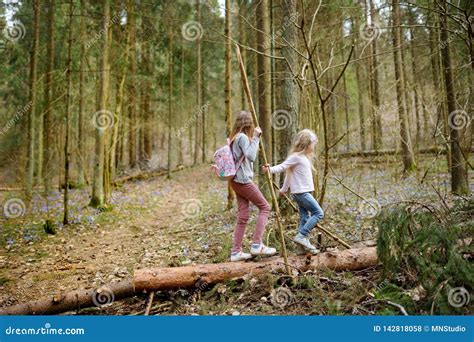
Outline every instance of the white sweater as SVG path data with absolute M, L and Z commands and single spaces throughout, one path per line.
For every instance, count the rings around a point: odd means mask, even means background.
M 276 166 L 270 167 L 270 173 L 280 173 L 287 170 L 283 186 L 282 185 L 281 192 L 286 192 L 290 186 L 291 193 L 295 194 L 314 191 L 314 186 L 312 174 L 312 169 L 310 160 L 304 154 L 291 154 L 284 162 Z

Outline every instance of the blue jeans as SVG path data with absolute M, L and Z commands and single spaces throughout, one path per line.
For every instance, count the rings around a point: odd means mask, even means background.
M 300 222 L 298 230 L 302 235 L 307 236 L 310 232 L 316 225 L 324 216 L 324 212 L 316 200 L 309 191 L 305 193 L 293 194 L 293 199 L 297 202 L 299 209 L 300 218 Z

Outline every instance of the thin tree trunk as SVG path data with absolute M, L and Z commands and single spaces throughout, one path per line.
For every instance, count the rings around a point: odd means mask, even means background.
M 40 28 L 40 0 L 33 0 L 34 21 L 33 28 L 34 26 L 33 38 L 30 57 L 30 102 L 29 104 L 30 108 L 28 118 L 28 147 L 27 166 L 26 195 L 29 200 L 32 195 L 32 190 L 34 181 L 35 153 L 35 136 L 36 114 L 37 70 L 37 66 L 38 60 L 37 56 L 39 44 Z
M 128 99 L 129 133 L 128 141 L 129 147 L 129 166 L 134 169 L 137 165 L 137 137 L 136 133 L 137 128 L 136 107 L 136 89 L 135 85 L 136 79 L 136 23 L 135 6 L 133 0 L 128 0 L 128 19 L 130 23 L 130 68 L 129 73 L 130 75 L 128 87 Z
M 43 175 L 46 195 L 50 193 L 52 186 L 53 153 L 53 112 L 52 103 L 53 79 L 54 57 L 54 24 L 55 0 L 49 0 L 47 6 L 48 13 L 47 20 L 48 25 L 47 32 L 48 37 L 47 40 L 47 54 L 46 65 L 45 88 L 44 92 L 45 96 L 44 130 L 44 158 Z
M 44 104 L 43 107 L 38 106 L 38 110 L 39 114 L 37 118 L 37 131 L 35 135 L 36 142 L 35 161 L 36 166 L 35 183 L 37 185 L 42 185 L 44 180 L 43 175 L 44 153 Z
M 346 143 L 346 151 L 349 151 L 350 146 L 350 142 L 349 125 L 350 125 L 349 118 L 349 97 L 347 89 L 346 74 L 342 75 L 343 81 L 342 85 L 343 89 L 344 109 L 344 116 Z M 346 62 L 345 61 L 344 44 L 344 37 L 343 26 L 341 25 L 340 27 L 339 34 L 341 54 L 342 63 Z
M 232 97 L 231 92 L 231 38 L 230 40 L 231 32 L 231 15 L 230 0 L 225 0 L 225 23 L 224 36 L 229 38 L 226 38 L 225 57 L 225 86 L 224 90 L 225 96 L 225 109 L 226 131 L 226 136 L 229 137 L 231 132 L 232 119 L 231 106 L 231 101 Z M 227 210 L 232 209 L 235 195 L 231 187 L 229 181 L 227 188 Z M 240 24 L 239 27 L 240 30 Z
M 85 117 L 84 88 L 84 72 L 85 46 L 85 0 L 80 0 L 80 51 L 79 82 L 79 97 L 78 120 L 78 177 L 77 182 L 79 186 L 85 185 L 85 170 L 87 166 L 86 160 L 87 160 L 85 148 L 85 132 L 84 128 Z
M 130 39 L 131 41 L 129 24 L 127 24 L 126 34 L 125 53 L 125 59 L 122 67 L 117 89 L 115 113 L 114 115 L 115 119 L 113 130 L 113 134 L 110 149 L 110 163 L 109 167 L 110 171 L 110 176 L 111 180 L 115 179 L 117 163 L 118 160 L 116 150 L 117 152 L 117 148 L 119 132 L 120 127 L 124 128 L 123 119 L 124 115 L 122 110 L 124 106 L 123 102 L 124 96 L 124 91 L 127 71 L 129 63 L 130 49 Z M 123 137 L 122 140 L 121 138 L 123 145 Z
M 104 181 L 105 137 L 105 128 L 98 125 L 96 119 L 95 140 L 95 153 L 93 185 L 93 192 L 91 200 L 91 205 L 95 207 L 103 205 L 105 200 L 104 187 Z M 99 105 L 98 111 L 96 115 L 106 114 L 107 108 L 108 80 L 109 72 L 108 68 L 109 40 L 108 28 L 110 17 L 110 0 L 104 0 L 102 5 L 103 15 L 103 24 L 102 28 L 104 31 L 102 45 L 101 75 L 100 80 Z
M 172 121 L 173 105 L 172 107 L 173 95 L 174 68 L 173 53 L 173 33 L 170 26 L 169 34 L 169 38 L 168 65 L 169 66 L 168 71 L 169 84 L 168 95 L 168 143 L 167 166 L 167 178 L 170 179 L 172 171 L 172 130 L 173 132 L 172 125 L 173 127 Z
M 358 60 L 355 64 L 355 69 L 357 86 L 358 96 L 358 113 L 360 129 L 360 142 L 361 150 L 364 151 L 366 150 L 366 144 L 365 140 L 366 134 L 366 129 L 364 107 L 363 94 L 361 84 L 362 86 L 362 79 L 360 63 Z M 358 36 L 358 32 L 359 24 L 357 19 L 358 17 L 356 14 L 355 18 L 356 18 L 353 22 L 353 28 L 352 35 L 353 39 L 354 51 L 355 55 L 358 56 L 358 43 L 359 39 L 354 38 Z
M 112 132 L 112 137 L 114 131 L 117 124 L 114 114 L 109 111 L 108 112 L 109 115 L 113 116 L 111 124 L 104 132 L 104 174 L 103 178 L 104 196 L 104 203 L 108 202 L 111 195 L 111 171 L 110 167 L 111 163 L 111 156 L 112 152 L 110 148 L 113 142 L 111 141 L 109 132 L 113 131 Z M 108 107 L 109 85 L 110 81 L 109 78 L 110 73 L 109 56 L 111 49 L 111 43 L 113 40 L 113 36 L 112 38 L 113 30 L 109 28 L 106 32 L 108 35 L 108 44 L 106 48 L 108 52 L 107 55 L 107 70 L 106 68 L 107 74 L 106 80 L 107 84 L 107 90 L 105 94 L 105 106 Z M 110 1 L 109 3 L 109 21 L 110 19 Z
M 207 101 L 207 91 L 208 89 L 206 85 L 206 75 L 203 71 L 202 58 L 202 52 L 200 52 L 200 66 L 199 71 L 201 74 L 201 105 L 198 110 L 201 110 L 201 116 L 202 120 L 201 127 L 201 140 L 202 138 L 201 147 L 201 151 L 202 163 L 206 163 L 207 153 L 206 153 L 208 141 L 208 134 L 209 136 L 209 141 L 211 141 L 211 132 L 208 133 L 208 126 L 207 106 L 203 106 Z M 212 125 L 210 129 L 215 139 L 216 130 L 212 130 Z M 200 40 L 201 46 L 204 42 Z M 200 47 L 200 51 L 203 49 Z
M 402 80 L 403 78 L 403 88 L 404 92 L 403 93 L 406 110 L 407 118 L 407 123 L 408 123 L 407 127 L 408 133 L 412 142 L 413 140 L 412 127 L 414 127 L 414 123 L 412 105 L 412 99 L 410 91 L 409 82 L 408 64 L 406 61 L 406 55 L 407 53 L 405 48 L 406 44 L 406 39 L 405 35 L 401 26 L 400 27 L 400 49 L 401 63 L 403 75 Z M 400 20 L 400 26 L 402 23 Z
M 146 77 L 143 84 L 143 122 L 142 128 L 143 136 L 143 161 L 147 166 L 150 161 L 152 157 L 152 118 L 150 106 L 150 98 L 151 84 L 149 80 L 148 81 L 148 76 L 153 74 L 150 63 L 150 47 L 148 42 L 142 42 L 142 54 L 143 66 L 145 73 Z M 151 26 L 151 22 L 148 16 L 142 16 L 142 31 L 145 32 L 147 27 Z
M 440 46 L 439 35 L 439 26 L 435 16 L 434 15 L 431 24 L 435 28 L 429 28 L 430 50 L 430 54 L 431 70 L 435 100 L 444 98 L 443 81 L 443 76 L 441 70 L 440 53 L 438 47 Z M 443 122 L 442 142 L 447 151 L 446 155 L 448 168 L 449 172 L 451 169 L 451 153 L 449 141 L 449 129 L 447 123 L 447 117 L 445 108 L 445 101 L 436 101 L 436 107 L 437 125 L 441 118 Z M 439 130 L 437 126 L 435 130 Z
M 272 116 L 276 109 L 275 107 L 276 103 L 276 90 L 275 67 L 276 67 L 274 58 L 270 58 L 270 63 L 271 87 L 270 91 L 271 95 L 271 101 L 270 112 Z M 269 9 L 269 17 L 270 41 L 270 49 L 269 51 L 272 56 L 275 55 L 275 36 L 274 13 L 274 4 L 273 0 L 270 0 Z M 271 131 L 271 142 L 272 140 L 271 149 L 272 158 L 269 162 L 274 165 L 277 164 L 276 155 L 277 155 L 276 140 L 276 130 L 272 124 Z M 275 175 L 271 178 L 275 179 L 277 177 Z
M 462 155 L 460 136 L 460 128 L 455 125 L 454 118 L 456 115 L 456 99 L 453 74 L 451 62 L 450 47 L 448 35 L 448 9 L 446 0 L 440 0 L 440 7 L 443 12 L 440 16 L 441 39 L 444 43 L 444 47 L 441 51 L 443 69 L 444 73 L 444 80 L 446 92 L 446 101 L 449 114 L 451 153 L 451 189 L 454 194 L 463 195 L 469 195 L 469 190 L 466 165 Z
M 414 104 L 415 110 L 416 126 L 415 147 L 418 155 L 419 150 L 421 141 L 421 121 L 419 107 L 419 101 L 418 78 L 418 74 L 417 57 L 415 53 L 414 40 L 415 39 L 414 32 L 414 28 L 410 26 L 410 51 L 412 66 L 412 70 L 413 82 L 412 86 L 414 94 Z M 409 14 L 409 25 L 411 26 L 415 25 L 414 13 L 410 11 Z
M 240 17 L 238 21 L 239 39 L 242 44 L 248 44 L 246 37 L 246 31 L 244 28 L 244 21 L 242 18 L 246 16 L 246 13 L 247 5 L 245 0 L 240 0 L 238 1 L 239 5 L 239 15 Z M 246 103 L 245 92 L 243 86 L 239 86 L 240 90 L 240 99 L 241 107 L 242 111 L 246 107 Z M 248 57 L 247 59 L 245 48 L 242 52 L 242 59 L 248 63 Z M 247 64 L 245 68 L 249 69 Z
M 404 172 L 410 172 L 415 168 L 415 164 L 413 154 L 411 143 L 411 139 L 409 134 L 406 109 L 404 101 L 404 92 L 403 69 L 401 53 L 400 10 L 399 0 L 392 0 L 393 31 L 392 29 L 394 53 L 393 51 L 394 60 L 396 84 L 397 99 L 399 118 L 401 143 L 402 149 L 402 156 L 404 168 Z
M 263 55 L 259 54 L 257 55 L 258 77 L 258 88 L 257 95 L 259 100 L 258 103 L 259 123 L 262 130 L 262 138 L 265 142 L 264 147 L 266 151 L 267 160 L 272 161 L 272 138 L 271 134 L 272 126 L 271 115 L 270 111 L 271 105 L 271 88 L 270 59 Z M 270 38 L 269 13 L 269 0 L 261 0 L 256 4 L 257 32 L 257 50 L 268 53 L 270 45 L 269 36 Z M 259 179 L 262 180 L 266 178 L 263 172 L 259 167 Z M 267 188 L 265 188 L 264 194 L 268 196 L 268 192 Z M 263 166 L 263 161 L 260 157 L 259 164 Z
M 180 75 L 180 106 L 179 121 L 180 127 L 183 127 L 183 119 L 185 108 L 184 101 L 185 103 L 184 88 L 184 49 L 184 39 L 185 38 L 181 37 L 181 52 Z M 178 165 L 184 165 L 183 146 L 184 135 L 184 131 L 181 129 L 177 137 L 178 141 Z
M 298 33 L 297 28 L 293 23 L 289 23 L 283 32 L 283 41 L 285 42 L 281 49 L 281 54 L 287 60 L 284 64 L 284 69 L 281 91 L 281 110 L 284 112 L 277 112 L 276 116 L 281 113 L 286 116 L 288 125 L 285 125 L 284 129 L 278 130 L 278 146 L 279 158 L 284 159 L 288 155 L 292 140 L 297 133 L 299 116 L 299 112 L 300 90 L 293 76 L 291 69 L 297 70 L 298 66 L 298 57 L 297 53 L 293 47 L 297 46 L 298 38 Z M 297 0 L 281 0 L 282 16 L 288 20 L 295 17 L 297 13 Z M 278 118 L 276 117 L 272 119 L 274 120 Z
M 377 38 L 373 38 L 371 42 L 372 59 L 370 59 L 371 63 L 371 68 L 372 72 L 371 79 L 371 91 L 373 103 L 372 102 L 373 114 L 372 128 L 373 134 L 373 148 L 377 150 L 381 148 L 382 142 L 382 128 L 380 108 L 381 103 L 380 98 L 378 67 L 377 54 Z M 369 0 L 370 14 L 372 22 L 375 22 L 377 17 L 377 11 L 374 5 L 373 0 Z
M 201 110 L 202 104 L 202 75 L 201 44 L 201 40 L 199 37 L 197 40 L 197 82 L 196 86 L 197 98 L 197 111 Z M 194 164 L 197 164 L 198 161 L 200 148 L 199 147 L 200 138 L 200 133 L 202 133 L 201 129 L 200 124 L 204 124 L 203 118 L 198 118 L 196 121 L 195 141 L 194 158 Z M 200 1 L 196 1 L 197 22 L 201 23 L 201 14 Z M 202 137 L 202 141 L 204 141 L 205 137 Z
M 69 181 L 70 164 L 69 145 L 69 124 L 71 116 L 71 103 L 72 81 L 72 31 L 73 15 L 74 9 L 73 0 L 69 0 L 69 18 L 68 37 L 67 70 L 66 74 L 67 82 L 67 91 L 65 101 L 66 101 L 65 118 L 65 131 L 64 154 L 64 172 L 65 170 L 64 179 L 64 207 L 63 224 L 65 225 L 69 224 L 68 219 Z

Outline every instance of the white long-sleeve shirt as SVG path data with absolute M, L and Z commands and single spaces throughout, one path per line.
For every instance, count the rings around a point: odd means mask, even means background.
M 270 167 L 270 173 L 279 173 L 287 171 L 283 185 L 281 189 L 282 192 L 286 192 L 290 187 L 291 193 L 295 194 L 314 191 L 314 186 L 312 174 L 312 169 L 310 160 L 303 154 L 291 154 L 284 162 L 276 166 Z

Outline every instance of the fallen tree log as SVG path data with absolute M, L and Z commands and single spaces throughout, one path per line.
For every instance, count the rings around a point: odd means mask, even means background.
M 101 306 L 105 304 L 109 304 L 115 300 L 133 296 L 145 291 L 168 290 L 194 287 L 198 284 L 210 285 L 224 281 L 249 275 L 255 276 L 260 274 L 281 271 L 285 265 L 282 257 L 274 257 L 255 262 L 242 262 L 192 265 L 181 267 L 151 268 L 136 270 L 132 279 L 102 287 L 96 290 L 92 289 L 72 292 L 62 295 L 48 297 L 22 304 L 1 308 L 0 315 L 35 315 L 54 314 L 94 306 Z M 377 262 L 376 247 L 363 247 L 322 253 L 311 257 L 292 256 L 288 258 L 290 266 L 303 272 L 309 270 L 315 270 L 323 268 L 327 268 L 338 271 L 348 270 L 353 271 L 375 266 Z
M 255 275 L 272 272 L 284 267 L 284 263 L 282 258 L 270 258 L 260 262 L 241 262 L 197 265 L 174 268 L 162 268 L 142 269 L 135 272 L 134 279 L 135 292 L 146 290 L 165 290 L 174 289 L 182 287 L 191 287 L 198 283 L 213 284 L 227 280 L 241 277 L 245 275 Z M 340 250 L 322 253 L 310 258 L 308 263 L 308 258 L 295 256 L 289 257 L 288 262 L 292 267 L 302 271 L 324 268 L 329 268 L 333 270 L 357 270 L 376 265 L 377 263 L 376 247 L 367 247 L 367 248 Z
M 346 152 L 339 152 L 331 153 L 330 156 L 332 158 L 357 157 L 367 157 L 378 156 L 397 155 L 401 153 L 401 151 L 396 149 L 385 149 L 383 150 L 368 150 L 364 151 Z M 447 152 L 444 148 L 433 146 L 434 147 L 423 148 L 416 151 L 421 154 L 428 154 L 439 153 L 444 154 Z
M 112 185 L 117 186 L 122 184 L 126 182 L 133 181 L 147 180 L 151 178 L 161 177 L 162 176 L 167 175 L 168 172 L 166 168 L 163 169 L 158 171 L 150 171 L 124 176 L 116 179 L 112 181 Z M 179 165 L 174 169 L 170 171 L 173 173 L 184 170 L 184 169 L 192 167 L 193 166 L 189 166 Z
M 134 294 L 133 287 L 133 280 L 129 279 L 124 281 L 116 283 L 96 289 L 80 290 L 69 292 L 65 294 L 59 294 L 25 303 L 3 308 L 0 309 L 0 315 L 31 315 L 54 314 L 95 306 L 99 306 L 107 304 L 114 300 L 129 297 Z

